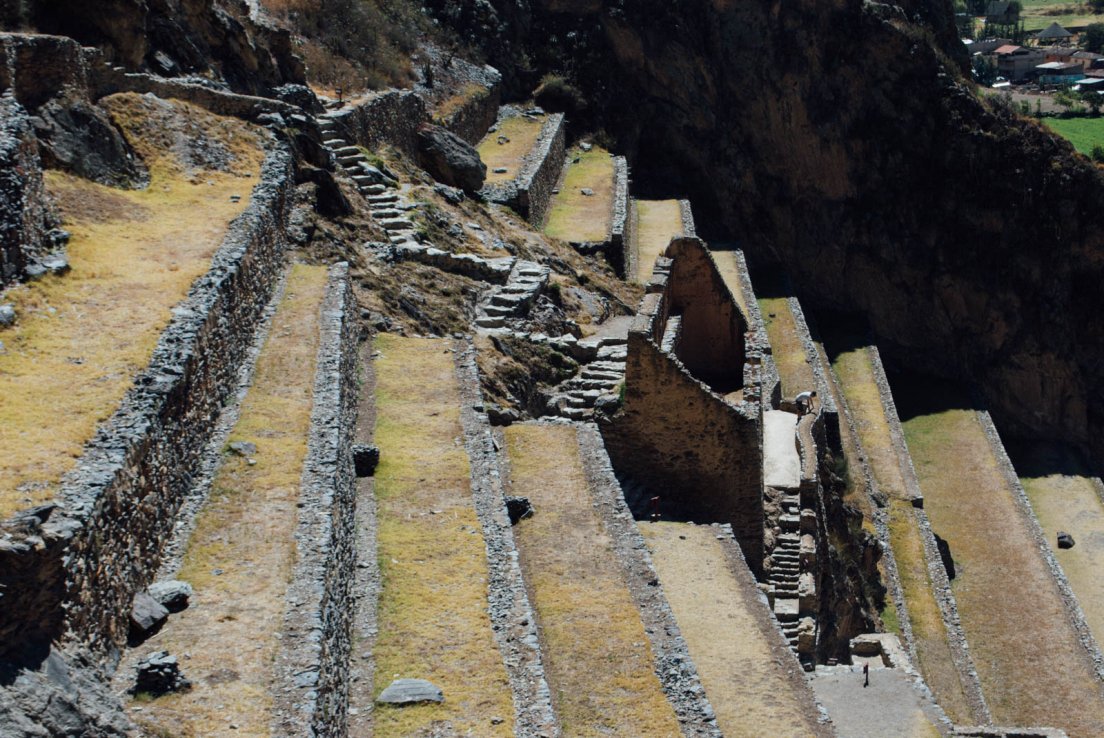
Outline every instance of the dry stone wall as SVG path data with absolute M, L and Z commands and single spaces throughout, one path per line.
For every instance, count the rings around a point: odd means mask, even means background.
M 547 116 L 533 148 L 525 157 L 517 177 L 506 184 L 486 186 L 481 194 L 488 200 L 508 205 L 537 227 L 543 226 L 549 210 L 553 193 L 559 180 L 565 158 L 565 122 L 563 114 L 553 114 Z M 524 114 L 516 108 L 504 107 L 499 115 L 499 119 Z
M 763 559 L 762 440 L 762 407 L 757 384 L 745 385 L 742 400 L 729 402 L 691 371 L 691 364 L 718 377 L 726 373 L 710 369 L 704 343 L 686 363 L 675 350 L 664 347 L 673 307 L 681 311 L 683 326 L 702 321 L 725 324 L 711 310 L 723 310 L 724 297 L 731 317 L 719 335 L 690 327 L 689 342 L 722 341 L 718 362 L 736 361 L 737 380 L 759 382 L 762 347 L 754 340 L 746 342 L 738 307 L 723 282 L 703 242 L 696 239 L 678 239 L 667 251 L 675 260 L 661 259 L 629 333 L 623 410 L 601 428 L 616 468 L 663 494 L 662 508 L 678 517 L 700 523 L 713 522 L 730 523 L 746 557 L 757 572 Z M 699 316 L 693 303 L 699 301 L 704 308 Z
M 283 261 L 294 177 L 292 155 L 283 145 L 273 145 L 264 163 L 250 206 L 232 223 L 208 273 L 196 280 L 187 298 L 173 310 L 173 319 L 162 335 L 149 363 L 112 417 L 102 425 L 74 469 L 62 481 L 62 492 L 53 503 L 20 514 L 0 525 L 0 588 L 4 593 L 4 607 L 0 609 L 0 655 L 18 645 L 61 637 L 89 644 L 97 651 L 110 653 L 125 638 L 130 601 L 155 575 L 178 508 L 192 484 L 191 471 L 197 466 L 224 402 L 236 385 L 238 368 L 250 344 L 250 338 L 266 306 Z
M 20 277 L 28 265 L 44 254 L 47 246 L 47 235 L 53 222 L 53 215 L 49 207 L 44 186 L 42 168 L 35 136 L 28 114 L 10 93 L 6 93 L 0 99 L 0 288 Z
M 356 489 L 352 451 L 358 403 L 357 370 L 358 331 L 355 300 L 348 276 L 348 263 L 332 266 L 326 293 L 321 309 L 321 341 L 318 353 L 308 450 L 301 482 L 296 563 L 287 599 L 283 642 L 286 646 L 277 661 L 278 686 L 274 726 L 275 735 L 332 737 L 346 736 L 353 586 L 356 563 L 355 541 Z
M 341 137 L 350 143 L 374 150 L 385 144 L 390 144 L 411 156 L 416 156 L 418 151 L 417 136 L 418 128 L 430 119 L 423 99 L 413 91 L 391 90 L 373 96 L 364 101 L 332 113 L 327 116 L 335 122 Z

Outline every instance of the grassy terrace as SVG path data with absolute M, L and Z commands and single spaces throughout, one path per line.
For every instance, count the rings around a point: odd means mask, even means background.
M 930 687 L 945 710 L 958 722 L 970 722 L 971 714 L 949 646 L 947 632 L 933 591 L 915 511 L 909 500 L 899 460 L 892 443 L 890 428 L 875 379 L 874 369 L 865 345 L 834 353 L 833 367 L 855 424 L 860 441 L 880 490 L 891 498 L 887 509 L 890 539 L 922 670 Z
M 70 469 L 99 424 L 113 413 L 137 374 L 147 363 L 162 330 L 169 324 L 172 307 L 184 298 L 194 280 L 206 272 L 231 220 L 247 206 L 251 189 L 263 157 L 260 136 L 244 123 L 218 118 L 182 104 L 176 106 L 194 125 L 192 135 L 227 147 L 235 157 L 226 172 L 185 167 L 174 152 L 173 142 L 156 138 L 143 127 L 141 104 L 136 96 L 120 96 L 106 100 L 114 118 L 150 168 L 152 183 L 142 191 L 119 190 L 55 172 L 47 172 L 47 189 L 57 202 L 67 230 L 73 235 L 67 251 L 73 271 L 63 277 L 49 277 L 7 290 L 3 300 L 14 303 L 20 322 L 0 332 L 6 351 L 0 354 L 0 447 L 5 450 L 6 463 L 0 469 L 0 519 L 54 497 L 59 479 Z M 233 194 L 242 195 L 240 203 L 230 201 Z
M 775 362 L 779 373 L 783 399 L 792 401 L 795 396 L 803 391 L 815 389 L 815 377 L 812 369 L 807 360 L 804 347 L 799 336 L 795 319 L 786 297 L 759 297 L 758 302 L 765 323 Z
M 595 145 L 588 153 L 574 148 L 569 155 L 569 162 L 559 193 L 554 196 L 545 230 L 547 235 L 568 242 L 604 242 L 609 238 L 612 225 L 612 212 L 614 191 L 614 170 L 612 154 Z M 592 195 L 583 195 L 584 188 L 593 191 Z
M 746 297 L 741 286 L 738 265 L 735 251 L 712 251 L 715 262 L 726 285 L 733 295 L 744 316 L 748 317 L 748 306 L 746 302 Z
M 531 118 L 524 116 L 517 116 L 501 121 L 496 130 L 489 133 L 478 146 L 480 156 L 487 167 L 486 184 L 497 184 L 511 181 L 519 174 L 524 158 L 535 146 L 546 118 Z M 500 144 L 498 140 L 500 136 L 504 136 L 509 140 Z M 495 169 L 506 169 L 506 172 L 495 172 Z
M 990 709 L 997 724 L 1046 725 L 1064 728 L 1072 736 L 1098 736 L 1104 734 L 1104 705 L 1100 685 L 1066 615 L 1055 584 L 1039 554 L 993 454 L 977 415 L 951 385 L 901 379 L 893 384 L 905 418 L 904 427 L 934 530 L 948 541 L 958 575 L 953 582 L 959 613 Z
M 253 382 L 230 440 L 256 443 L 255 463 L 228 453 L 218 472 L 187 549 L 179 575 L 196 589 L 190 607 L 172 618 L 162 631 L 142 646 L 142 652 L 167 650 L 181 659 L 181 668 L 194 684 L 192 691 L 163 696 L 145 705 L 135 716 L 155 735 L 210 736 L 269 736 L 273 702 L 270 691 L 273 660 L 281 642 L 276 636 L 283 624 L 286 590 L 293 568 L 300 478 L 307 448 L 319 330 L 320 308 L 326 285 L 326 268 L 297 265 L 291 270 L 284 298 L 273 319 L 271 333 L 259 357 Z
M 1104 580 L 1099 575 L 1104 569 L 1104 509 L 1097 488 L 1097 481 L 1072 449 L 1039 443 L 1017 452 L 1014 459 L 1022 483 L 1049 542 L 1084 612 L 1088 625 L 1098 643 L 1104 643 Z M 1076 544 L 1072 549 L 1057 549 L 1056 540 L 1058 531 L 1066 531 L 1074 537 Z
M 681 523 L 640 523 L 640 529 L 645 538 L 664 589 L 722 731 L 729 736 L 763 736 L 767 725 L 771 736 L 810 736 L 818 731 L 809 717 L 809 709 L 779 666 L 767 635 L 750 608 L 761 607 L 753 585 L 743 586 L 731 572 L 714 528 Z M 763 617 L 770 617 L 763 607 Z
M 462 441 L 459 389 L 449 340 L 408 339 L 385 335 L 378 338 L 375 440 L 381 450 L 381 461 L 375 475 L 378 510 L 378 553 L 383 586 L 379 601 L 378 636 L 375 649 L 376 696 L 397 677 L 428 679 L 443 689 L 446 698 L 443 704 L 375 709 L 375 737 L 421 735 L 448 722 L 456 735 L 513 736 L 513 711 L 511 692 L 502 658 L 493 637 L 487 609 L 487 567 L 484 541 L 471 497 L 469 463 Z
M 636 200 L 635 204 L 637 219 L 634 249 L 636 253 L 636 280 L 641 283 L 647 283 L 650 279 L 656 259 L 665 251 L 672 238 L 681 235 L 683 231 L 681 207 L 678 200 L 654 201 Z
M 542 638 L 547 676 L 565 736 L 681 736 L 679 725 L 656 677 L 649 643 L 638 612 L 624 580 L 609 537 L 593 505 L 579 456 L 575 429 L 563 426 L 515 425 L 506 429 L 513 493 L 529 497 L 538 513 L 515 528 L 523 570 L 533 599 Z

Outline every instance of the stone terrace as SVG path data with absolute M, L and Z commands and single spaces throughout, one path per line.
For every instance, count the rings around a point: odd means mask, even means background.
M 505 106 L 500 110 L 498 120 L 479 145 L 478 150 L 488 169 L 487 179 L 482 194 L 487 200 L 510 206 L 530 222 L 539 227 L 545 222 L 552 196 L 563 165 L 565 124 L 563 114 L 546 114 L 538 108 L 523 109 L 512 106 Z
M 684 221 L 689 212 L 689 202 L 674 200 L 657 201 L 633 200 L 630 215 L 631 223 L 630 232 L 631 236 L 626 261 L 628 277 L 644 284 L 650 280 L 656 258 L 662 255 L 672 238 L 695 235 L 691 215 L 689 224 Z
M 583 253 L 605 253 L 617 269 L 624 270 L 624 239 L 628 221 L 628 169 L 623 157 L 616 157 L 600 147 L 587 144 L 581 144 L 568 153 L 567 162 L 544 229 L 547 235 L 570 243 Z

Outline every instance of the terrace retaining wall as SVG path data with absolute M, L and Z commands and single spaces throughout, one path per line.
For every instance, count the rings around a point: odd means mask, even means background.
M 749 332 L 705 245 L 698 239 L 674 239 L 667 252 L 672 259 L 661 258 L 629 333 L 624 406 L 611 422 L 602 426 L 609 453 L 619 469 L 628 470 L 651 489 L 664 490 L 663 509 L 684 520 L 730 523 L 747 559 L 758 573 L 763 558 L 762 441 L 761 365 L 763 348 L 756 335 Z M 734 362 L 742 368 L 743 396 L 738 404 L 727 400 L 700 379 L 693 368 L 707 375 L 710 361 L 726 368 Z M 664 345 L 664 337 L 675 309 L 689 326 L 689 349 L 682 352 Z M 730 329 L 740 335 L 727 337 L 716 332 L 716 324 L 726 322 L 713 312 L 721 302 L 730 305 Z M 741 343 L 711 356 L 708 349 L 726 343 Z
M 413 91 L 391 90 L 373 96 L 364 101 L 330 113 L 326 117 L 334 121 L 342 138 L 352 144 L 374 150 L 385 144 L 392 145 L 410 156 L 416 156 L 418 151 L 417 134 L 418 128 L 430 119 L 424 100 Z
M 348 686 L 353 609 L 350 605 L 357 557 L 355 548 L 356 488 L 352 451 L 358 405 L 357 358 L 359 334 L 353 290 L 348 279 L 348 263 L 339 263 L 330 268 L 329 282 L 321 308 L 321 336 L 314 385 L 310 434 L 301 482 L 295 570 L 288 591 L 284 627 L 283 650 L 277 660 L 277 706 L 274 719 L 275 735 L 343 737 L 347 732 Z
M 477 145 L 495 123 L 501 103 L 501 75 L 491 67 L 485 67 L 484 79 L 479 84 L 480 92 L 472 95 L 450 114 L 436 119 L 437 123 L 463 139 L 473 146 Z
M 547 116 L 533 148 L 524 158 L 517 177 L 509 183 L 485 187 L 482 193 L 485 198 L 511 207 L 538 229 L 543 226 L 565 161 L 565 123 L 563 114 L 556 113 Z M 503 108 L 498 120 L 520 113 L 514 108 Z
M 627 159 L 618 155 L 614 160 L 614 181 L 610 236 L 608 246 L 608 254 L 620 259 L 620 263 L 613 263 L 614 268 L 625 277 L 629 274 L 629 265 L 624 256 L 631 239 L 630 206 L 630 183 Z M 694 236 L 693 231 L 688 232 L 684 229 L 683 236 Z
M 45 254 L 47 243 L 47 235 L 54 221 L 53 215 L 48 205 L 36 137 L 28 115 L 12 94 L 6 93 L 0 99 L 0 288 L 22 276 L 26 267 Z
M 172 322 L 163 332 L 150 361 L 111 418 L 102 424 L 74 468 L 63 480 L 55 502 L 19 514 L 0 525 L 0 587 L 5 597 L 0 613 L 0 656 L 28 643 L 65 640 L 86 643 L 100 653 L 112 654 L 126 636 L 132 596 L 153 580 L 175 520 L 175 514 L 192 485 L 192 479 L 223 404 L 237 385 L 237 374 L 279 274 L 286 246 L 285 233 L 294 184 L 294 159 L 284 146 L 274 144 L 267 156 L 249 207 L 232 222 L 208 273 L 194 283 L 186 299 L 174 309 Z

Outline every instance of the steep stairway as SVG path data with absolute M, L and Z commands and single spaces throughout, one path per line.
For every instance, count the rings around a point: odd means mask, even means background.
M 505 285 L 491 289 L 480 305 L 475 322 L 476 326 L 487 331 L 508 330 L 508 321 L 524 318 L 528 314 L 529 310 L 548 285 L 551 270 L 546 266 L 531 261 L 517 260 Z
M 416 229 L 407 212 L 413 207 L 403 199 L 397 182 L 372 165 L 363 151 L 340 137 L 336 120 L 323 114 L 317 120 L 325 145 L 342 169 L 348 174 L 368 203 L 371 214 L 386 231 L 392 244 L 417 243 Z

